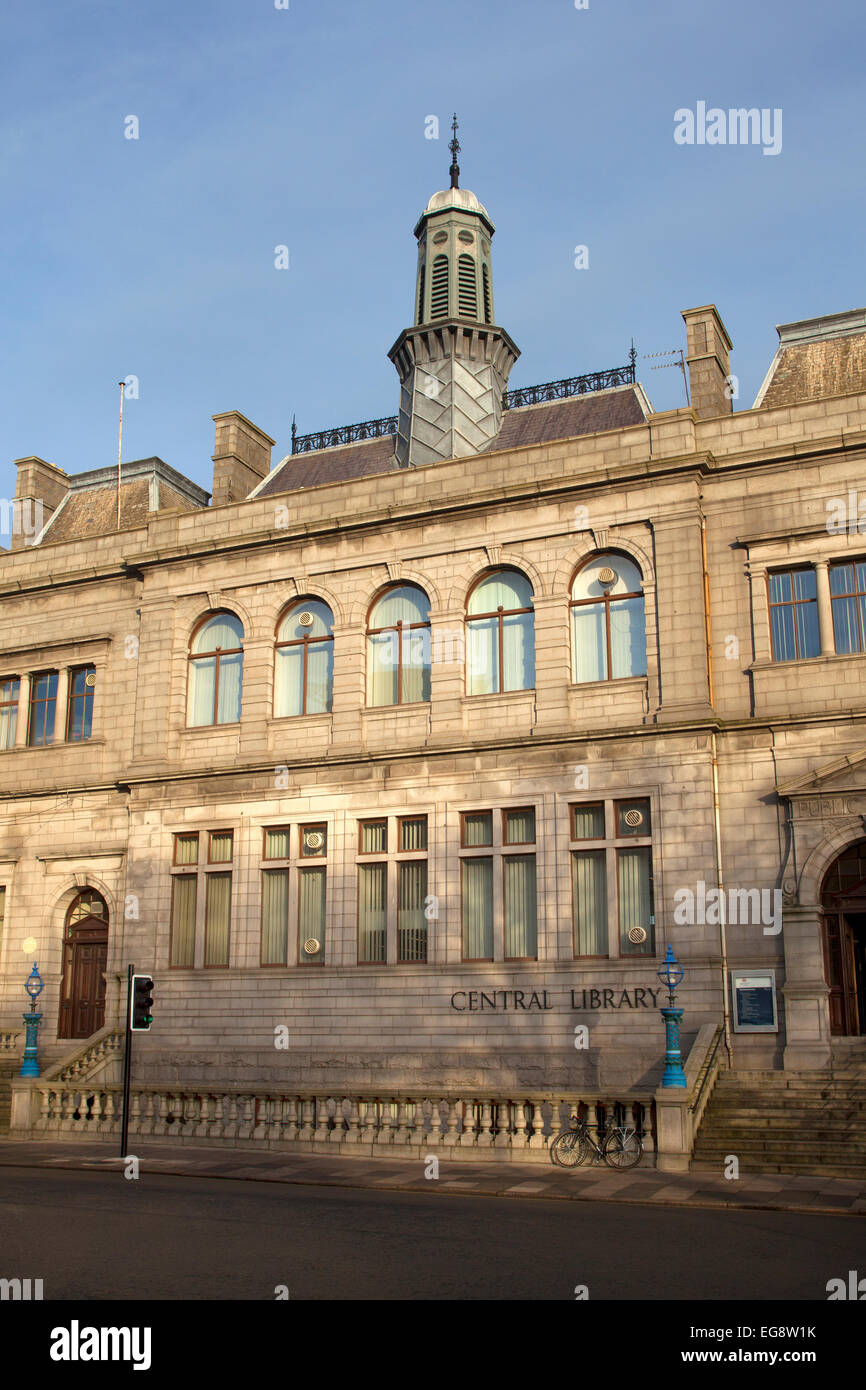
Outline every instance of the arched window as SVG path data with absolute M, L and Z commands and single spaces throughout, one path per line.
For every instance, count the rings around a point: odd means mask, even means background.
M 431 320 L 447 318 L 449 306 L 449 264 L 447 255 L 441 253 L 434 257 L 432 269 L 431 290 Z
M 487 574 L 470 592 L 467 608 L 467 693 L 482 694 L 533 688 L 535 683 L 533 590 L 529 580 L 518 570 L 502 569 Z
M 369 613 L 367 638 L 368 656 L 367 702 L 371 707 L 427 701 L 430 697 L 430 647 L 429 600 L 423 590 L 414 585 L 402 585 L 386 590 L 374 603 Z
M 641 574 L 634 562 L 618 554 L 602 554 L 594 557 L 579 570 L 572 584 L 570 609 L 572 634 L 572 678 L 574 682 L 587 682 L 645 675 L 647 671 L 644 600 Z
M 188 726 L 212 725 L 240 722 L 244 629 L 239 619 L 231 612 L 218 612 L 207 617 L 194 632 L 190 645 L 188 699 Z
M 333 660 L 333 615 L 328 605 L 319 599 L 305 598 L 292 605 L 277 628 L 274 709 L 275 717 L 293 716 L 329 712 L 332 706 Z
M 475 261 L 471 255 L 461 253 L 458 258 L 458 296 L 459 314 L 473 319 L 477 318 L 477 289 Z

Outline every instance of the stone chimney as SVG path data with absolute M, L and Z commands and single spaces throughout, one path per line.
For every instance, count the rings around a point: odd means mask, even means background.
M 212 506 L 218 506 L 243 500 L 267 475 L 271 467 L 271 450 L 275 442 L 238 411 L 232 411 L 212 416 L 216 426 L 212 499 Z
M 690 403 L 699 418 L 719 416 L 731 413 L 733 393 L 729 384 L 731 341 L 714 304 L 682 311 L 687 331 L 687 362 L 689 370 Z
M 12 511 L 10 549 L 14 551 L 23 549 L 32 544 L 69 492 L 69 479 L 63 470 L 35 456 L 31 456 L 14 461 L 18 470 L 15 499 Z

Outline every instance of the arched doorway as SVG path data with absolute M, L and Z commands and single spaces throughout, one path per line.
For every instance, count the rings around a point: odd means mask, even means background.
M 86 889 L 76 896 L 66 914 L 63 947 L 63 970 L 58 1027 L 58 1038 L 86 1038 L 103 1027 L 105 1011 L 105 972 L 107 959 L 109 918 L 107 907 L 102 897 L 94 890 Z
M 829 1002 L 831 1034 L 845 1036 L 866 1035 L 866 841 L 861 841 L 847 848 L 830 866 L 824 878 L 821 896 L 823 912 L 823 944 L 825 977 L 830 990 Z

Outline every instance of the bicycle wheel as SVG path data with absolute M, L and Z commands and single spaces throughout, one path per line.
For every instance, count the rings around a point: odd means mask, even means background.
M 621 1171 L 632 1168 L 638 1164 L 643 1154 L 642 1140 L 634 1129 L 615 1128 L 608 1134 L 603 1147 L 603 1155 L 606 1163 L 613 1168 Z
M 556 1164 L 565 1168 L 572 1168 L 581 1164 L 587 1156 L 588 1146 L 583 1135 L 578 1130 L 568 1130 L 557 1136 L 552 1143 L 550 1149 L 551 1160 Z

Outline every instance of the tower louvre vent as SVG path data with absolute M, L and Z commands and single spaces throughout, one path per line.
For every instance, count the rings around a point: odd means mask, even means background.
M 448 317 L 448 259 L 446 255 L 440 254 L 435 257 L 433 263 L 431 290 L 431 319 L 435 320 Z
M 424 308 L 425 277 L 426 265 L 422 263 L 419 274 L 419 283 L 418 302 L 416 320 L 419 324 L 423 322 Z
M 461 254 L 458 259 L 458 289 L 459 315 L 477 319 L 477 301 L 476 272 L 474 259 L 467 254 Z
M 488 324 L 492 322 L 490 291 L 490 283 L 489 270 L 487 265 L 483 262 L 482 267 L 482 281 L 483 297 L 484 321 Z

